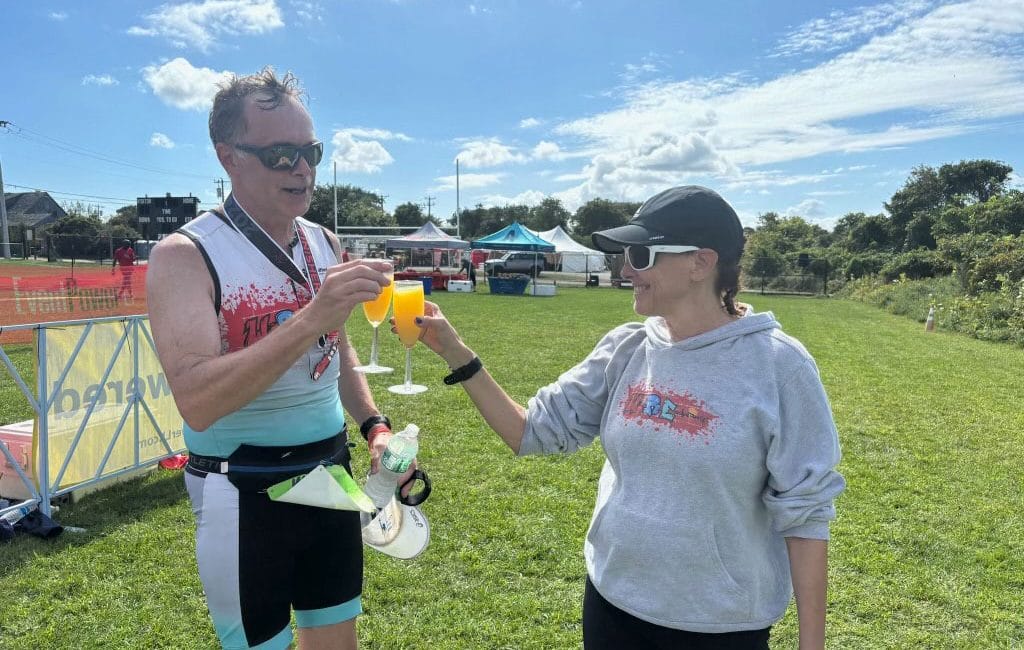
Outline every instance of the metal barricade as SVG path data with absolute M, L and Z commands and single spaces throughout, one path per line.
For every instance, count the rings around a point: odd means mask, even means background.
M 164 458 L 184 451 L 180 414 L 176 410 L 156 354 L 146 315 L 27 324 L 0 328 L 0 333 L 31 328 L 35 338 L 34 357 L 36 372 L 33 391 L 0 342 L 0 359 L 34 414 L 32 477 L 23 468 L 0 437 L 0 451 L 27 490 L 29 504 L 37 503 L 42 513 L 49 515 L 53 498 L 152 466 Z

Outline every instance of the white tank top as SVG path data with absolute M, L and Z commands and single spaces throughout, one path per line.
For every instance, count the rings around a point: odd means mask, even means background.
M 207 211 L 178 230 L 191 239 L 202 254 L 213 280 L 223 355 L 254 345 L 311 300 L 303 242 L 294 243 L 289 253 L 276 244 L 230 195 L 225 202 L 223 214 Z M 324 439 L 337 434 L 345 425 L 338 389 L 339 361 L 334 357 L 320 377 L 313 381 L 311 373 L 326 351 L 325 338 L 321 338 L 262 394 L 240 409 L 219 419 L 204 431 L 196 431 L 185 425 L 184 434 L 187 449 L 196 454 L 226 457 L 241 444 L 272 446 L 297 445 Z M 328 267 L 339 263 L 325 230 L 319 225 L 302 218 L 295 218 L 296 236 L 301 228 L 317 273 L 317 287 Z

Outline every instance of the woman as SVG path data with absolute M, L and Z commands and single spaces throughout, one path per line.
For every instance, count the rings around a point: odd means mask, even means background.
M 607 456 L 584 549 L 588 575 L 583 606 L 584 645 L 588 650 L 634 647 L 669 648 L 768 648 L 769 627 L 781 618 L 795 590 L 801 648 L 824 648 L 828 523 L 835 516 L 832 502 L 845 486 L 835 468 L 840 456 L 837 433 L 814 361 L 800 343 L 783 333 L 771 314 L 737 308 L 735 301 L 744 236 L 737 214 L 717 193 L 699 186 L 668 189 L 645 202 L 627 225 L 593 234 L 593 245 L 604 252 L 626 254 L 622 276 L 632 282 L 636 314 L 648 317 L 644 323 L 627 323 L 608 333 L 586 359 L 530 399 L 527 409 L 511 401 L 433 303 L 422 320 L 422 340 L 455 369 L 445 383 L 461 382 L 487 422 L 517 454 L 570 453 L 600 437 Z

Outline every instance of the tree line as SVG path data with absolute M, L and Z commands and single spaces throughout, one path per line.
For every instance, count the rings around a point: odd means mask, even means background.
M 830 231 L 799 216 L 783 216 L 772 211 L 759 215 L 756 227 L 748 227 L 743 269 L 747 283 L 784 276 L 812 274 L 842 281 L 878 275 L 888 280 L 902 277 L 912 279 L 957 274 L 965 291 L 998 289 L 1002 282 L 1018 282 L 1024 275 L 1024 192 L 1007 187 L 1014 169 L 1000 161 L 966 160 L 934 167 L 919 165 L 876 215 L 857 212 L 844 215 Z M 477 206 L 462 209 L 457 218 L 462 239 L 475 239 L 492 233 L 516 221 L 537 232 L 559 226 L 586 246 L 592 232 L 625 224 L 641 204 L 595 198 L 570 213 L 557 198 L 547 197 L 536 205 Z M 454 231 L 456 215 L 443 222 L 436 216 L 424 214 L 420 205 L 408 201 L 387 213 L 382 195 L 350 185 L 317 185 L 306 218 L 333 230 L 337 195 L 337 226 L 389 226 L 418 227 L 429 221 Z M 81 204 L 65 205 L 68 214 L 50 227 L 63 256 L 72 248 L 80 256 L 108 256 L 109 241 L 140 238 L 135 205 L 123 206 L 105 223 L 97 211 Z

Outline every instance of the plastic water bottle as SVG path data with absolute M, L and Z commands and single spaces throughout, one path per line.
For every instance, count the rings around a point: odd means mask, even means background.
M 363 490 L 378 509 L 385 507 L 394 495 L 398 485 L 398 481 L 402 474 L 406 472 L 418 453 L 418 439 L 419 427 L 414 424 L 409 424 L 405 429 L 392 435 L 384 452 L 381 457 L 379 471 L 368 476 Z
M 23 505 L 11 511 L 7 512 L 0 517 L 2 519 L 13 525 L 19 521 L 33 510 L 36 506 L 32 505 Z

